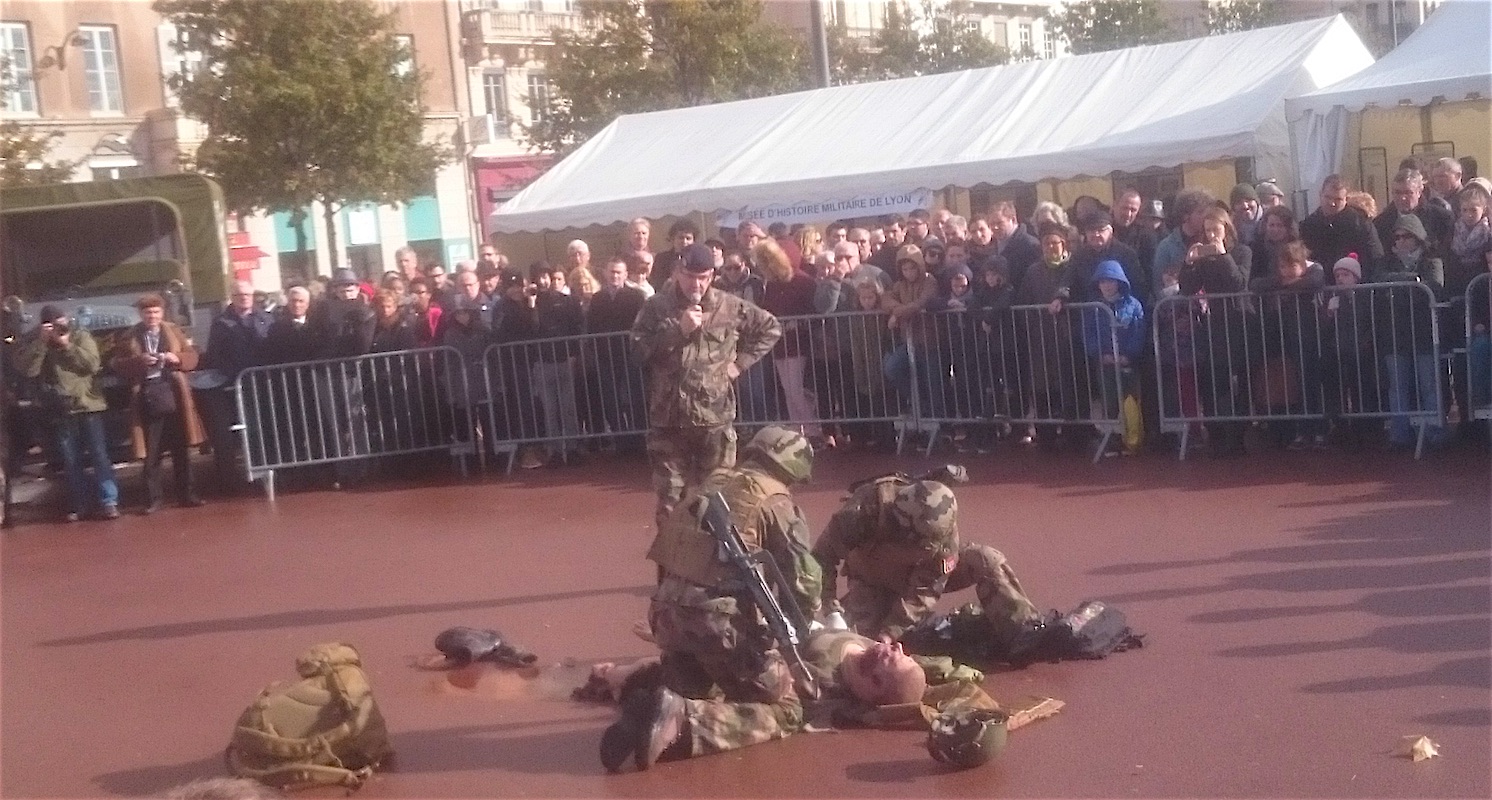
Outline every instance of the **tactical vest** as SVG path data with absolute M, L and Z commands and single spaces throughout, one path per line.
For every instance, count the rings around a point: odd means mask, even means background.
M 762 550 L 764 535 L 760 510 L 771 498 L 790 494 L 787 485 L 768 474 L 754 470 L 720 469 L 711 474 L 678 505 L 663 525 L 649 549 L 647 557 L 661 566 L 668 573 L 705 587 L 719 588 L 729 581 L 738 580 L 729 566 L 719 561 L 717 541 L 703 528 L 704 496 L 720 490 L 730 508 L 731 520 L 749 553 Z
M 958 540 L 933 542 L 925 541 L 910 527 L 896 519 L 891 511 L 897 491 L 911 482 L 903 475 L 893 474 L 880 477 L 858 486 L 847 501 L 841 513 L 849 512 L 855 517 L 858 530 L 855 544 L 845 558 L 844 573 L 846 577 L 892 591 L 901 592 L 906 588 L 913 570 L 919 565 L 933 559 L 947 560 L 958 551 Z

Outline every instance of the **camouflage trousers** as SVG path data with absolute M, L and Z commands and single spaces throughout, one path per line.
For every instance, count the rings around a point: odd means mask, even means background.
M 660 650 L 665 685 L 686 698 L 690 757 L 723 752 L 786 737 L 803 727 L 803 710 L 790 671 L 782 655 L 768 643 L 759 624 L 738 611 L 734 598 L 724 597 L 699 605 L 681 605 L 654 598 L 648 619 Z
M 696 485 L 714 470 L 734 466 L 736 459 L 736 433 L 731 425 L 710 427 L 652 428 L 647 433 L 646 446 L 652 469 L 653 485 L 658 498 L 655 521 L 659 529 L 688 486 Z
M 958 553 L 958 563 L 948 576 L 942 593 L 949 593 L 972 587 L 985 616 L 994 628 L 995 641 L 1003 643 L 1012 640 L 1026 622 L 1040 618 L 1041 614 L 1025 593 L 1003 554 L 985 544 L 963 544 Z M 895 591 L 850 578 L 842 603 L 846 620 L 852 628 L 863 635 L 874 637 L 886 629 L 888 617 L 905 596 L 903 592 Z M 924 617 L 934 614 L 934 608 L 930 603 L 920 614 Z

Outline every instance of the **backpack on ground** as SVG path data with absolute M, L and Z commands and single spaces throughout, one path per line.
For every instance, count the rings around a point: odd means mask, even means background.
M 338 784 L 356 790 L 392 755 L 385 721 L 376 704 L 356 650 L 348 644 L 331 643 L 314 646 L 296 660 L 300 681 L 269 684 L 237 720 L 225 757 L 231 774 L 283 788 Z
M 1052 627 L 1048 646 L 1054 655 L 1063 659 L 1100 659 L 1109 654 L 1143 646 L 1143 634 L 1137 634 L 1130 628 L 1123 612 L 1101 601 L 1090 600 L 1082 603 L 1073 611 L 1058 618 Z

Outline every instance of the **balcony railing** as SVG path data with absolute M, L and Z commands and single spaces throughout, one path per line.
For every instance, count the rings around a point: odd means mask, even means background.
M 589 30 L 594 26 L 579 13 L 516 11 L 483 9 L 470 12 L 469 19 L 473 21 L 482 40 L 487 43 L 511 42 L 516 40 L 531 41 L 548 41 L 552 38 L 551 31 L 556 28 L 577 32 Z

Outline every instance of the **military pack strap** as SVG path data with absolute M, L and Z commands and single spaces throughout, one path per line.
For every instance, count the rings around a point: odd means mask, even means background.
M 338 766 L 297 763 L 260 769 L 251 767 L 243 763 L 234 748 L 229 747 L 224 754 L 231 774 L 291 790 L 322 785 L 342 785 L 350 790 L 359 788 L 373 775 L 373 769 L 367 766 L 354 771 Z

